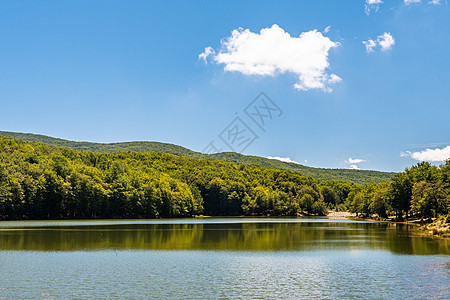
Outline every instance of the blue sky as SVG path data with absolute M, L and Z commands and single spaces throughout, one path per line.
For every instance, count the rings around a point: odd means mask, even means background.
M 350 168 L 399 171 L 421 160 L 438 160 L 450 150 L 450 120 L 449 84 L 450 8 L 446 1 L 410 3 L 400 0 L 374 4 L 365 11 L 365 1 L 89 1 L 0 1 L 0 130 L 38 133 L 78 141 L 108 142 L 142 140 L 166 142 L 201 151 L 213 140 L 221 150 L 230 151 L 218 136 L 237 116 L 259 137 L 244 150 L 244 154 L 287 158 L 313 167 Z M 244 109 L 263 90 L 283 112 L 281 116 L 274 117 L 263 131 L 245 114 Z M 214 52 L 203 59 L 198 57 L 208 46 Z M 275 42 L 260 31 L 283 38 Z M 234 29 L 239 42 L 229 40 Z M 375 44 L 370 52 L 366 47 L 370 40 Z M 333 45 L 324 51 L 321 43 Z M 307 37 L 315 30 L 315 37 Z M 385 39 L 387 33 L 393 40 Z

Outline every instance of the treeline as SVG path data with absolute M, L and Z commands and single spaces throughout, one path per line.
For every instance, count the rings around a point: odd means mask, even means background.
M 319 181 L 296 172 L 267 168 L 256 165 L 238 165 L 218 160 L 197 159 L 160 153 L 123 152 L 119 153 L 98 153 L 74 150 L 0 136 L 0 219 L 102 218 L 141 218 L 186 217 L 198 215 L 269 215 L 274 216 L 325 215 L 328 209 L 350 210 L 354 212 L 376 214 L 383 217 L 396 213 L 399 218 L 410 213 L 432 216 L 449 213 L 449 162 L 439 168 L 423 163 L 394 176 L 391 181 L 361 185 L 340 181 Z

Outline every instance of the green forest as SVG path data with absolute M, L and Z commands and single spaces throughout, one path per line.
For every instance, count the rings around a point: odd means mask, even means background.
M 390 180 L 360 184 L 338 180 L 322 180 L 294 171 L 276 169 L 250 164 L 236 164 L 228 161 L 181 156 L 165 153 L 131 151 L 103 153 L 72 149 L 0 136 L 0 218 L 7 220 L 22 219 L 137 218 L 189 217 L 202 215 L 233 216 L 268 216 L 325 215 L 329 209 L 376 215 L 383 218 L 393 215 L 398 219 L 412 216 L 428 218 L 448 215 L 450 207 L 450 160 L 438 167 L 425 163 L 421 163 L 393 176 Z

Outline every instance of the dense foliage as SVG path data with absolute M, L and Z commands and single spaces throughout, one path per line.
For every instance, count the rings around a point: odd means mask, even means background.
M 185 156 L 213 160 L 221 160 L 233 163 L 239 165 L 258 165 L 264 167 L 290 171 L 299 172 L 305 176 L 311 176 L 319 180 L 335 180 L 351 182 L 361 184 L 371 182 L 380 182 L 384 180 L 388 180 L 394 173 L 365 170 L 333 169 L 315 168 L 309 167 L 294 163 L 288 163 L 277 160 L 260 157 L 244 155 L 238 153 L 228 152 L 207 155 L 187 149 L 183 147 L 171 144 L 155 142 L 136 142 L 114 143 L 108 144 L 84 142 L 77 142 L 40 135 L 21 133 L 0 131 L 0 135 L 21 139 L 27 141 L 39 142 L 60 147 L 66 147 L 75 150 L 81 150 L 93 152 L 125 152 L 129 151 L 138 152 L 153 152 L 173 154 L 179 156 Z
M 396 215 L 397 219 L 407 218 L 410 216 L 425 219 L 435 218 L 441 216 L 447 216 L 450 212 L 450 160 L 447 160 L 445 164 L 437 167 L 425 162 L 420 163 L 404 171 L 393 176 L 391 180 L 379 183 L 371 183 L 358 187 L 351 191 L 346 201 L 347 207 L 352 212 L 371 214 L 376 214 L 381 217 L 386 217 L 389 215 Z

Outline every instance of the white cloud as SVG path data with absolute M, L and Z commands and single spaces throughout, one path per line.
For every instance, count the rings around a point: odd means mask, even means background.
M 328 33 L 330 31 L 331 27 L 332 26 L 327 26 L 323 31 L 323 33 Z
M 378 45 L 380 46 L 382 51 L 385 51 L 390 50 L 395 43 L 395 39 L 393 37 L 390 33 L 385 32 L 384 34 L 378 36 L 376 40 L 377 41 L 375 41 L 371 39 L 361 42 L 365 45 L 367 53 L 375 51 L 373 49 Z
M 344 162 L 348 164 L 349 164 L 349 169 L 358 169 L 360 168 L 356 165 L 359 163 L 365 162 L 366 160 L 358 158 L 350 158 Z
M 379 9 L 379 5 L 383 3 L 383 1 L 381 0 L 366 0 L 365 5 L 365 12 L 368 16 L 373 9 L 376 13 Z
M 340 45 L 316 30 L 303 32 L 298 37 L 294 37 L 275 24 L 271 28 L 262 28 L 258 34 L 246 29 L 240 28 L 232 31 L 231 36 L 221 40 L 221 50 L 217 53 L 207 49 L 198 57 L 206 59 L 210 55 L 217 64 L 224 64 L 224 71 L 238 72 L 248 75 L 274 76 L 281 73 L 292 73 L 298 76 L 298 82 L 293 86 L 299 90 L 320 89 L 327 92 L 333 91 L 328 85 L 341 81 L 340 77 L 334 74 L 328 74 L 327 70 L 330 66 L 328 58 L 330 50 Z
M 291 163 L 300 164 L 299 162 L 295 161 L 288 157 L 282 158 L 284 157 L 275 157 L 270 156 L 266 157 L 269 159 L 278 160 L 284 162 Z M 305 161 L 306 163 L 306 160 Z
M 337 83 L 342 81 L 342 78 L 341 78 L 335 74 L 331 74 L 329 77 L 328 83 L 329 82 L 331 84 Z
M 344 162 L 350 164 L 355 164 L 363 162 L 367 161 L 366 160 L 357 158 L 353 159 L 354 158 L 350 158 Z
M 395 43 L 395 41 L 393 37 L 390 33 L 385 32 L 383 35 L 379 36 L 378 36 L 377 40 L 380 46 L 382 51 L 386 51 L 392 48 L 392 47 Z
M 211 55 L 214 55 L 215 53 L 214 49 L 211 47 L 206 47 L 203 53 L 199 54 L 198 58 L 201 59 L 203 59 L 206 64 L 207 62 L 207 57 Z
M 404 2 L 407 6 L 408 5 L 415 3 L 420 3 L 423 1 L 419 0 L 404 0 Z M 433 5 L 438 5 L 442 4 L 442 0 L 431 0 L 427 3 Z
M 408 151 L 400 153 L 400 156 L 405 157 L 410 157 L 416 160 L 421 161 L 425 161 L 442 162 L 450 158 L 450 146 L 446 146 L 445 148 L 428 149 L 421 151 L 416 152 L 412 152 Z
M 367 53 L 368 52 L 372 52 L 374 51 L 373 48 L 376 47 L 376 44 L 374 40 L 370 39 L 366 41 L 361 42 L 365 45 Z

